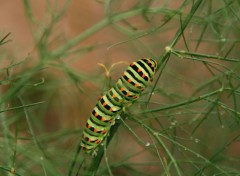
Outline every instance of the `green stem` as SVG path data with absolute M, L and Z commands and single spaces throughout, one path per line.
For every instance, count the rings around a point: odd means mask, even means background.
M 221 89 L 219 89 L 210 93 L 206 94 L 205 95 L 190 99 L 191 100 L 188 100 L 174 104 L 167 106 L 159 108 L 153 109 L 151 109 L 139 112 L 142 114 L 145 113 L 149 113 L 163 111 L 170 109 L 176 108 L 182 106 L 195 102 L 205 99 L 208 97 L 212 96 L 219 93 L 223 91 L 222 87 Z
M 190 22 L 193 16 L 199 7 L 202 2 L 202 0 L 198 0 L 192 7 L 192 8 L 189 14 L 183 22 L 181 26 L 178 30 L 175 36 L 175 37 L 172 42 L 169 46 L 169 47 L 173 48 L 176 44 L 180 38 L 183 34 L 184 31 Z

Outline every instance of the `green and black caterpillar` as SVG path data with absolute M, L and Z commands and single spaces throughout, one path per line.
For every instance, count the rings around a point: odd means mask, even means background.
M 108 133 L 112 125 L 114 124 L 117 113 L 118 115 L 123 109 L 123 108 L 130 105 L 139 98 L 141 94 L 147 86 L 153 79 L 157 66 L 157 62 L 154 60 L 149 58 L 145 58 L 136 61 L 130 64 L 127 69 L 114 86 L 103 95 L 99 100 L 93 110 L 90 117 L 87 121 L 85 128 L 84 128 L 82 140 L 80 145 L 82 149 L 88 153 L 92 153 L 102 141 Z

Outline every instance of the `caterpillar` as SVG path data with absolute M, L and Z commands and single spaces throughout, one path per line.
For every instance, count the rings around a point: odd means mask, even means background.
M 123 108 L 130 105 L 139 98 L 141 94 L 144 90 L 148 84 L 148 83 L 152 81 L 157 67 L 157 63 L 155 60 L 148 58 L 144 58 L 131 63 L 121 77 L 118 80 L 111 89 L 108 90 L 99 100 L 93 110 L 89 118 L 83 131 L 82 139 L 80 145 L 83 150 L 87 153 L 92 153 L 103 140 L 105 138 L 115 121 L 115 116 L 121 112 Z

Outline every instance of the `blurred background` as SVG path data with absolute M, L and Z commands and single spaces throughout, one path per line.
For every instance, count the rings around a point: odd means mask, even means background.
M 7 35 L 0 46 L 0 91 L 1 95 L 0 134 L 0 146 L 1 150 L 0 171 L 1 175 L 11 175 L 15 172 L 20 175 L 66 175 L 71 162 L 81 138 L 83 128 L 99 97 L 112 86 L 121 75 L 129 63 L 141 58 L 150 57 L 161 63 L 159 69 L 153 82 L 143 94 L 141 99 L 127 110 L 128 117 L 121 125 L 107 149 L 108 163 L 103 159 L 98 175 L 190 175 L 234 175 L 239 174 L 240 155 L 239 128 L 240 117 L 239 106 L 239 54 L 240 26 L 239 1 L 228 0 L 212 1 L 203 1 L 197 6 L 198 1 L 182 0 L 178 1 L 166 0 L 121 0 L 61 1 L 57 0 L 35 1 L 30 0 L 16 1 L 0 0 L 0 41 Z M 172 46 L 170 58 L 162 64 L 166 46 Z M 185 28 L 184 23 L 188 17 L 192 19 Z M 179 31 L 183 31 L 179 38 L 175 35 Z

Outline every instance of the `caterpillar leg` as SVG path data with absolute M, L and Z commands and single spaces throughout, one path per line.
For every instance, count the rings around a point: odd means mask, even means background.
M 96 157 L 98 152 L 98 148 L 97 148 L 93 150 L 91 154 L 92 158 Z

